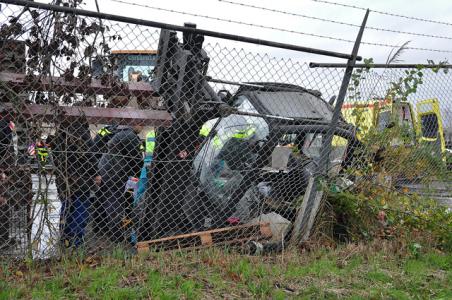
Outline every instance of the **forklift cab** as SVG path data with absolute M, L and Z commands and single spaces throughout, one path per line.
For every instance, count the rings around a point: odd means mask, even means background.
M 110 65 L 114 71 L 113 76 L 121 82 L 130 83 L 135 83 L 139 82 L 143 84 L 148 84 L 152 81 L 154 70 L 157 60 L 157 50 L 112 50 L 108 57 L 99 57 L 92 61 L 93 76 L 100 78 L 106 73 L 105 65 Z M 131 104 L 131 100 L 136 100 L 137 103 L 134 105 L 144 109 L 152 107 L 152 108 L 156 108 L 160 106 L 158 98 L 154 97 L 147 99 L 140 96 L 135 99 L 130 99 L 129 97 L 117 96 L 110 100 L 111 105 L 118 107 L 126 106 Z
M 153 50 L 112 50 L 108 57 L 99 57 L 93 61 L 92 66 L 94 76 L 100 76 L 105 73 L 104 64 L 114 65 L 115 76 L 124 82 L 136 82 L 141 81 L 150 82 L 151 80 L 153 71 L 156 64 L 157 56 L 157 51 Z M 102 61 L 108 59 L 108 63 Z
M 321 98 L 318 92 L 308 90 L 295 86 L 263 83 L 261 88 L 241 87 L 233 98 L 233 106 L 241 113 L 261 114 L 262 117 L 236 114 L 208 121 L 214 132 L 208 136 L 194 161 L 194 169 L 199 182 L 199 186 L 204 198 L 201 202 L 205 207 L 205 214 L 218 226 L 224 226 L 224 221 L 229 217 L 244 223 L 260 214 L 271 211 L 276 211 L 293 222 L 295 210 L 295 203 L 304 194 L 310 176 L 315 170 L 316 163 L 320 158 L 322 140 L 329 127 L 333 108 Z M 353 127 L 341 121 L 334 135 L 352 144 L 356 143 Z M 346 164 L 344 158 L 349 147 L 341 147 L 341 150 L 333 149 L 330 156 L 331 167 L 339 158 L 341 166 Z M 267 114 L 274 117 L 263 117 Z M 352 158 L 351 151 L 347 156 Z

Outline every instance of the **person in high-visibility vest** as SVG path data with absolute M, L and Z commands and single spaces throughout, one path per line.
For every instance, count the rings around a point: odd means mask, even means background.
M 154 158 L 154 154 L 156 139 L 156 134 L 154 130 L 150 130 L 146 135 L 145 145 L 144 150 L 145 157 L 143 166 L 141 170 L 140 177 L 136 185 L 136 190 L 134 196 L 133 207 L 137 207 L 138 204 L 147 189 L 147 185 L 149 181 L 148 175 L 148 171 L 147 167 L 151 165 L 152 161 Z M 137 242 L 136 232 L 133 229 L 131 236 L 131 243 L 134 244 Z M 137 178 L 129 178 L 128 182 L 128 186 L 131 186 L 133 181 Z
M 254 126 L 243 124 L 246 126 L 240 126 L 240 129 L 233 130 L 220 134 L 226 138 L 219 152 L 212 161 L 210 165 L 203 184 L 203 190 L 210 200 L 211 208 L 211 216 L 217 216 L 216 221 L 219 224 L 224 221 L 220 216 L 224 216 L 225 219 L 231 216 L 236 207 L 236 203 L 229 203 L 229 197 L 241 182 L 243 178 L 243 172 L 251 167 L 257 157 L 257 145 L 258 137 Z
M 212 164 L 211 171 L 213 176 L 218 177 L 224 168 L 226 163 L 231 170 L 243 170 L 246 164 L 252 160 L 251 155 L 253 151 L 251 150 L 252 145 L 251 141 L 256 134 L 256 130 L 253 126 L 249 126 L 244 129 L 235 130 L 225 142 L 216 158 L 216 163 Z
M 147 134 L 146 136 L 145 145 L 145 165 L 149 165 L 153 158 L 155 147 L 156 138 L 156 134 L 154 130 L 150 130 Z
M 135 206 L 141 197 L 144 193 L 146 189 L 148 180 L 147 169 L 147 168 L 151 163 L 154 157 L 154 153 L 156 140 L 156 134 L 154 130 L 150 130 L 147 134 L 146 136 L 145 145 L 145 156 L 144 165 L 141 170 L 140 176 L 135 199 Z
M 99 162 L 103 154 L 108 152 L 108 147 L 107 145 L 110 139 L 119 131 L 117 125 L 107 125 L 99 130 L 93 140 L 92 146 L 92 150 L 91 150 L 94 154 L 98 162 Z

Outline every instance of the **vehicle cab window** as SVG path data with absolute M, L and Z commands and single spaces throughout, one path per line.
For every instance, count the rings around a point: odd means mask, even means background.
M 377 127 L 379 131 L 382 131 L 388 127 L 390 123 L 391 117 L 391 112 L 388 110 L 383 110 L 385 111 L 381 111 L 378 116 L 378 123 Z
M 237 115 L 231 115 L 221 119 L 213 130 L 216 132 L 206 141 L 196 157 L 194 163 L 195 169 L 200 175 L 199 179 L 210 199 L 214 199 L 219 203 L 224 203 L 243 178 L 242 172 L 249 169 L 256 159 L 259 143 L 266 139 L 269 133 L 269 129 L 268 125 L 264 119 L 260 117 Z M 237 100 L 236 105 L 239 111 L 258 113 L 246 96 L 239 96 Z M 212 120 L 207 123 L 213 127 L 217 120 Z
M 409 104 L 407 103 L 403 103 L 400 105 L 399 114 L 399 119 L 400 123 L 404 126 L 406 126 L 411 130 L 413 130 L 413 120 Z

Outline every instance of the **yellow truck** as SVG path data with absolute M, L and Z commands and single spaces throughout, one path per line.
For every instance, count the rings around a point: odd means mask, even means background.
M 412 133 L 413 143 L 426 144 L 431 145 L 431 150 L 444 160 L 447 152 L 441 115 L 440 106 L 438 99 L 430 99 L 419 101 L 416 105 L 416 111 L 412 104 L 406 101 L 400 101 L 396 106 L 391 100 L 377 99 L 365 102 L 347 103 L 342 106 L 342 116 L 348 122 L 357 126 L 358 134 L 358 138 L 361 139 L 373 128 L 380 130 L 393 126 L 394 121 L 398 121 L 399 125 L 407 126 Z M 340 147 L 341 141 L 335 139 L 334 144 Z
M 444 130 L 442 122 L 439 101 L 436 99 L 429 99 L 417 103 L 417 131 L 419 138 L 420 143 L 430 144 L 433 150 L 439 155 L 446 159 L 446 144 Z

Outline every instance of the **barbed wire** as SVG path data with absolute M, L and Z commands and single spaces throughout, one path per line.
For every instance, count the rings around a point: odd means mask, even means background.
M 383 11 L 369 9 L 371 11 L 378 14 L 385 15 L 402 18 L 413 20 L 430 23 L 452 26 L 452 23 L 422 18 L 392 13 Z M 332 5 L 340 6 L 344 7 L 357 9 L 362 10 L 367 10 L 367 8 L 362 7 L 353 5 L 335 2 L 331 1 L 323 0 L 312 0 L 310 1 Z
M 361 25 L 341 21 L 323 18 L 312 16 L 296 13 L 275 9 L 255 5 L 225 0 L 218 0 L 218 1 L 234 5 L 256 9 L 288 15 L 310 19 L 325 22 L 353 27 L 359 28 Z M 366 26 L 366 30 L 367 29 L 378 31 L 388 32 L 408 35 L 425 37 L 432 38 L 452 40 L 452 37 L 446 36 L 435 35 L 420 33 L 404 31 L 396 30 L 385 28 Z
M 169 9 L 131 2 L 120 0 L 112 0 L 110 1 L 129 5 L 143 7 L 156 10 L 163 11 L 196 17 L 231 23 L 241 25 L 284 32 L 303 35 L 326 39 L 339 41 L 349 43 L 355 43 L 354 40 L 345 39 L 331 36 L 317 34 L 298 31 L 276 27 L 246 22 L 235 20 L 209 16 L 196 13 L 192 13 L 188 12 L 171 9 Z M 439 49 L 416 47 L 404 47 L 408 50 L 424 51 L 433 52 L 448 53 L 452 53 L 452 50 Z M 381 43 L 373 42 L 368 42 L 362 41 L 361 44 L 391 48 L 396 48 L 401 47 L 398 45 Z
M 228 19 L 193 13 L 171 9 L 169 9 L 142 4 L 120 0 L 110 0 L 113 2 L 121 3 L 123 4 L 141 7 L 174 13 L 196 17 L 200 17 L 202 18 L 225 22 L 248 26 L 280 31 L 284 32 L 293 33 L 304 35 L 335 40 L 349 42 L 354 42 L 354 41 L 333 37 L 329 36 L 310 33 L 281 28 L 277 27 L 258 24 L 245 22 L 236 20 Z

